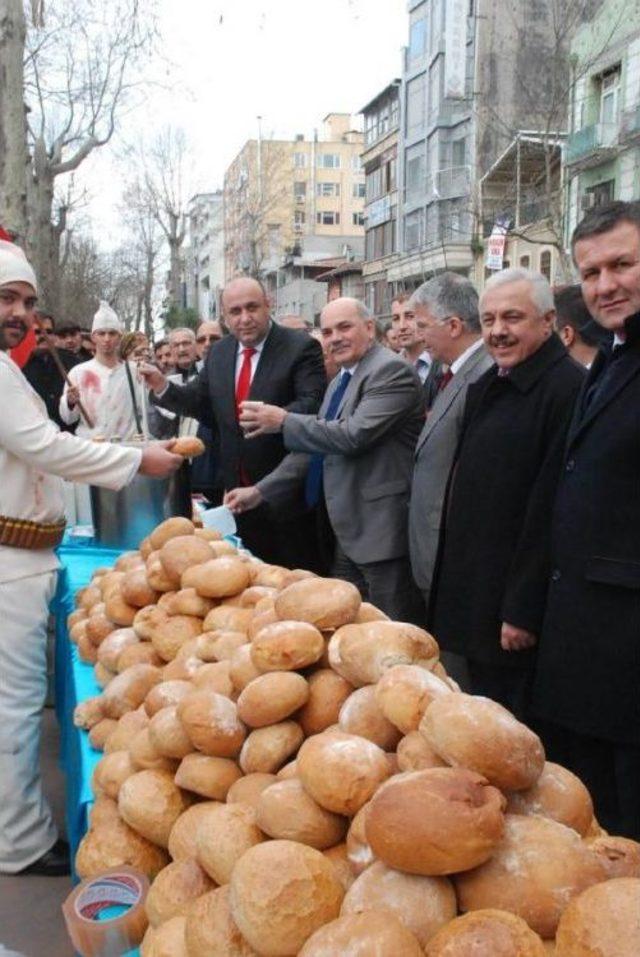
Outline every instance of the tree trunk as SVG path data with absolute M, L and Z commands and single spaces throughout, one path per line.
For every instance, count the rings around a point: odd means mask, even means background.
M 174 306 L 180 309 L 183 305 L 182 298 L 180 294 L 180 276 L 181 272 L 180 263 L 180 248 L 181 242 L 180 238 L 175 235 L 170 235 L 168 239 L 170 258 L 169 293 L 170 306 Z
M 59 263 L 60 237 L 64 228 L 64 220 L 56 225 L 52 222 L 54 195 L 54 175 L 44 141 L 40 139 L 34 143 L 32 166 L 33 174 L 28 181 L 28 248 L 39 282 L 41 304 L 55 315 L 59 309 L 60 299 L 60 268 Z
M 25 237 L 27 224 L 26 191 L 28 156 L 26 138 L 23 74 L 25 35 L 25 24 L 22 0 L 0 0 L 0 224 L 16 233 L 21 237 Z

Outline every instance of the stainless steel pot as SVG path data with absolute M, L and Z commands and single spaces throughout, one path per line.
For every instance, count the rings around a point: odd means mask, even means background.
M 95 543 L 106 547 L 128 549 L 137 549 L 140 543 L 161 521 L 182 512 L 177 504 L 179 497 L 178 485 L 179 481 L 177 473 L 166 479 L 157 479 L 139 475 L 126 487 L 117 492 L 94 486 L 90 488 L 93 517 Z

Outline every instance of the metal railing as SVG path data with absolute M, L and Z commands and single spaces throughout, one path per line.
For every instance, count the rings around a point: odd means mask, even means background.
M 569 135 L 566 145 L 565 162 L 570 165 L 584 159 L 590 154 L 613 148 L 618 143 L 618 123 L 596 123 L 585 127 Z

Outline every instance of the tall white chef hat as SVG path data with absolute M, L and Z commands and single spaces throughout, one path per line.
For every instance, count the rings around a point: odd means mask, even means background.
M 21 248 L 13 243 L 0 239 L 0 286 L 13 282 L 24 282 L 29 284 L 37 294 L 37 282 L 35 273 L 24 252 Z
M 113 330 L 122 333 L 123 329 L 122 325 L 117 315 L 107 302 L 101 300 L 99 307 L 93 319 L 92 328 L 92 332 L 104 330 Z

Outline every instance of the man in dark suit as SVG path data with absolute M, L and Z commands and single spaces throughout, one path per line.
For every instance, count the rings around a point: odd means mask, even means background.
M 251 485 L 272 471 L 286 455 L 281 435 L 264 435 L 254 440 L 246 440 L 238 422 L 240 404 L 247 399 L 281 405 L 294 413 L 313 414 L 319 408 L 326 384 L 322 352 L 319 343 L 303 332 L 280 327 L 271 320 L 268 300 L 264 289 L 258 281 L 250 278 L 237 278 L 227 284 L 222 295 L 223 316 L 231 334 L 212 346 L 197 378 L 183 386 L 171 383 L 153 366 L 144 367 L 145 377 L 156 394 L 155 401 L 172 411 L 191 416 L 213 427 L 219 441 L 221 478 L 225 489 Z M 277 521 L 267 505 L 238 518 L 238 531 L 247 547 L 265 561 L 287 565 L 308 564 L 310 535 L 303 520 L 291 512 L 286 520 Z
M 47 313 L 37 311 L 38 326 L 36 330 L 37 345 L 31 354 L 23 369 L 24 376 L 45 403 L 48 416 L 64 431 L 75 431 L 75 427 L 63 422 L 59 414 L 59 403 L 65 384 L 63 376 L 55 362 L 45 340 L 54 340 L 57 336 L 54 317 Z M 67 371 L 82 361 L 81 357 L 64 348 L 58 348 L 58 355 L 63 366 Z
M 572 239 L 573 258 L 579 271 L 585 303 L 594 319 L 613 336 L 613 343 L 598 354 L 591 368 L 571 423 L 552 522 L 552 561 L 546 614 L 541 636 L 533 699 L 533 712 L 547 722 L 542 734 L 551 759 L 565 763 L 585 781 L 594 798 L 597 818 L 607 830 L 640 840 L 640 204 L 617 202 L 594 210 L 577 226 Z
M 411 304 L 417 318 L 424 326 L 426 344 L 434 358 L 446 365 L 448 371 L 444 375 L 416 447 L 409 516 L 410 555 L 413 575 L 428 608 L 437 557 L 444 499 L 451 468 L 460 437 L 468 387 L 494 364 L 482 340 L 478 309 L 478 293 L 470 280 L 456 273 L 446 272 L 421 285 L 413 294 Z M 460 657 L 450 652 L 443 652 L 443 663 L 451 675 L 464 686 L 468 686 L 468 675 Z
M 414 446 L 424 418 L 424 398 L 417 374 L 405 361 L 375 341 L 375 323 L 365 306 L 357 300 L 344 297 L 330 302 L 321 313 L 321 326 L 324 339 L 341 370 L 330 385 L 319 415 L 302 414 L 272 406 L 247 404 L 241 421 L 250 434 L 281 433 L 290 453 L 274 471 L 251 488 L 239 488 L 227 494 L 227 503 L 240 515 L 263 501 L 286 509 L 303 488 L 309 502 L 322 499 L 335 540 L 332 574 L 357 584 L 365 598 L 395 619 L 422 623 L 422 603 L 410 575 L 407 535 L 407 512 Z
M 487 283 L 479 307 L 484 340 L 496 364 L 468 388 L 462 435 L 450 482 L 432 604 L 431 630 L 444 649 L 466 656 L 473 693 L 483 694 L 502 703 L 519 715 L 523 715 L 534 659 L 534 647 L 541 628 L 549 570 L 550 512 L 554 498 L 566 433 L 575 399 L 585 372 L 570 358 L 553 330 L 555 315 L 551 290 L 545 278 L 522 268 L 502 271 Z

